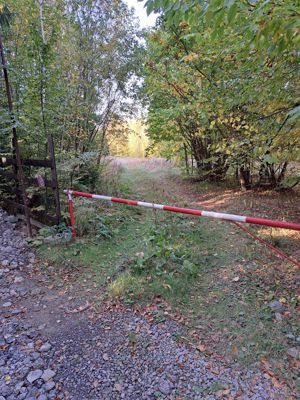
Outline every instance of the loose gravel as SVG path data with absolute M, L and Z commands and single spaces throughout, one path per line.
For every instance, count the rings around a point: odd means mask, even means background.
M 24 300 L 31 296 L 32 283 L 27 275 L 32 269 L 35 262 L 35 256 L 26 244 L 25 235 L 16 230 L 16 218 L 8 215 L 0 209 L 0 400 L 34 400 L 63 399 L 63 394 L 59 389 L 59 385 L 55 380 L 56 370 L 51 370 L 52 360 L 51 348 L 45 346 L 37 330 L 25 321 L 24 315 L 28 312 L 23 306 Z
M 174 400 L 201 399 L 241 399 L 245 400 L 280 399 L 289 399 L 288 390 L 274 387 L 271 381 L 259 371 L 243 370 L 227 366 L 221 362 L 203 355 L 194 348 L 178 342 L 177 338 L 181 335 L 180 327 L 171 320 L 162 324 L 149 323 L 145 318 L 135 316 L 131 311 L 110 311 L 102 316 L 96 324 L 87 324 L 83 326 L 77 326 L 57 337 L 55 345 L 62 344 L 56 355 L 57 359 L 63 359 L 58 371 L 58 376 L 62 379 L 71 399 L 77 400 L 84 399 L 126 399 L 130 400 L 147 399 L 170 399 Z
M 58 318 L 59 310 L 49 294 L 49 302 L 44 307 L 36 304 L 33 296 L 40 295 L 41 290 L 30 275 L 36 262 L 34 253 L 26 246 L 25 237 L 16 228 L 16 220 L 0 209 L 0 388 L 0 400 L 49 400 L 117 400 L 164 399 L 177 400 L 200 399 L 239 399 L 243 400 L 284 399 L 293 398 L 287 387 L 276 385 L 259 370 L 240 369 L 236 366 L 229 366 L 217 359 L 203 354 L 192 347 L 183 344 L 177 340 L 182 334 L 182 327 L 173 321 L 168 320 L 162 323 L 155 323 L 130 310 L 111 309 L 105 310 L 94 320 L 88 320 L 84 311 L 78 314 L 59 316 L 60 323 L 43 330 L 43 335 L 36 327 L 48 309 L 53 318 Z M 45 285 L 43 299 L 47 302 L 47 289 Z M 72 310 L 71 304 L 67 307 Z

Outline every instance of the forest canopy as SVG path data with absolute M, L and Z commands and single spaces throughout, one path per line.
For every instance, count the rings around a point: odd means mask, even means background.
M 229 176 L 237 176 L 243 188 L 261 186 L 278 189 L 292 187 L 299 182 L 296 178 L 286 179 L 291 163 L 300 160 L 299 103 L 299 12 L 296 1 L 188 0 L 153 0 L 143 1 L 148 13 L 156 12 L 159 16 L 155 27 L 147 32 L 141 29 L 132 9 L 123 1 L 93 0 L 7 0 L 0 8 L 1 35 L 4 46 L 14 104 L 14 125 L 17 129 L 23 156 L 46 156 L 47 134 L 53 134 L 57 154 L 64 173 L 68 172 L 70 184 L 82 184 L 92 176 L 97 181 L 101 162 L 108 154 L 129 154 L 133 146 L 129 137 L 131 123 L 145 126 L 149 141 L 147 155 L 155 154 L 182 160 L 188 174 L 195 174 L 200 180 L 220 181 Z M 1 153 L 11 152 L 11 116 L 8 110 L 3 79 L 0 88 L 1 103 L 0 116 Z M 145 115 L 144 125 L 135 117 L 137 109 Z M 137 153 L 145 154 L 145 139 Z M 129 123 L 133 116 L 137 120 Z

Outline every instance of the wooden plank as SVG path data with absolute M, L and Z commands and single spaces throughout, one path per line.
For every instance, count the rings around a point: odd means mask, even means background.
M 52 167 L 52 163 L 51 160 L 47 160 L 29 159 L 21 159 L 21 165 L 24 166 L 30 166 L 41 167 L 50 168 Z M 4 167 L 13 165 L 17 165 L 17 160 L 13 158 L 0 157 L 0 167 Z
M 0 169 L 0 175 L 4 176 L 6 179 L 18 181 L 18 179 L 19 179 L 17 175 L 11 172 L 10 172 Z M 24 181 L 27 186 L 34 186 L 44 188 L 40 186 L 36 178 L 32 178 L 24 177 Z M 43 178 L 45 185 L 44 187 L 55 188 L 57 187 L 55 182 L 52 181 L 54 180 L 49 180 L 43 177 Z
M 35 226 L 40 229 L 43 228 L 47 227 L 46 225 L 32 218 L 30 218 L 30 220 L 31 224 Z M 24 215 L 22 214 L 17 214 L 16 216 L 20 219 L 25 221 L 26 219 Z
M 42 211 L 34 211 L 30 210 L 30 216 L 45 222 L 46 221 L 48 221 L 52 224 L 56 224 L 56 217 L 53 216 L 46 213 Z M 9 204 L 16 208 L 18 210 L 22 210 L 20 211 L 25 212 L 25 208 L 24 204 L 16 203 L 15 201 L 8 199 L 6 199 L 2 201 L 5 206 L 5 204 L 7 205 Z

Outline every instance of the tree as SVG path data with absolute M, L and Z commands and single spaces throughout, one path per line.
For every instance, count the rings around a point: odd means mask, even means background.
M 78 1 L 72 0 L 6 0 L 6 7 L 12 17 L 10 26 L 4 29 L 5 42 L 13 92 L 16 119 L 22 144 L 21 149 L 23 156 L 42 157 L 46 155 L 46 135 L 52 133 L 58 152 L 58 161 L 78 157 L 84 153 L 95 152 L 94 162 L 99 164 L 107 148 L 107 140 L 106 136 L 108 129 L 115 121 L 124 120 L 131 112 L 130 98 L 135 95 L 135 84 L 140 48 L 139 38 L 141 34 L 134 16 L 123 1 L 93 0 Z M 7 129 L 7 119 L 1 109 L 1 133 L 5 133 Z
M 149 102 L 149 134 L 155 142 L 166 140 L 184 144 L 190 151 L 197 164 L 199 176 L 210 179 L 222 179 L 227 171 L 238 169 L 242 186 L 248 189 L 253 182 L 252 175 L 257 170 L 257 183 L 277 187 L 281 185 L 286 171 L 288 161 L 299 157 L 299 127 L 296 120 L 297 96 L 297 54 L 293 49 L 294 38 L 285 51 L 277 55 L 258 48 L 252 50 L 247 46 L 248 38 L 242 35 L 239 23 L 233 27 L 229 24 L 222 24 L 222 34 L 215 34 L 214 28 L 207 21 L 208 16 L 202 18 L 201 10 L 196 5 L 185 10 L 181 8 L 182 2 L 176 2 L 179 8 L 174 7 L 175 2 L 168 2 L 160 27 L 147 38 L 149 59 L 147 59 L 145 89 Z M 246 12 L 239 14 L 235 17 L 245 25 Z M 155 2 L 163 9 L 166 2 Z

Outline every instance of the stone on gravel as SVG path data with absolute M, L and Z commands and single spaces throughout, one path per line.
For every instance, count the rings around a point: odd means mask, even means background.
M 290 340 L 295 340 L 295 335 L 291 334 L 293 333 L 289 333 L 285 335 L 287 339 L 288 338 Z
M 280 313 L 284 312 L 285 308 L 284 304 L 279 301 L 275 300 L 269 303 L 269 308 L 274 312 Z
M 39 351 L 42 352 L 46 352 L 50 350 L 52 346 L 51 345 L 51 344 L 47 342 L 48 343 L 43 344 L 40 348 Z
M 277 322 L 281 322 L 282 321 L 282 317 L 281 313 L 275 312 L 275 318 Z
M 159 383 L 159 387 L 158 388 L 161 393 L 165 395 L 169 395 L 171 393 L 172 389 L 172 383 L 170 381 L 163 379 L 161 379 Z
M 42 376 L 43 372 L 43 371 L 39 369 L 37 370 L 32 371 L 27 375 L 27 379 L 29 383 L 32 383 L 38 379 Z
M 19 219 L 15 216 L 11 215 L 7 216 L 6 216 L 4 220 L 6 222 L 8 222 L 12 224 L 12 223 L 16 223 L 18 220 Z
M 7 344 L 10 344 L 14 342 L 15 340 L 15 339 L 12 335 L 8 334 L 3 336 L 5 337 L 4 338 Z
M 16 276 L 14 280 L 14 283 L 20 283 L 24 281 L 24 278 L 20 276 Z
M 42 376 L 42 380 L 43 378 L 44 382 L 46 382 L 52 379 L 56 374 L 56 372 L 50 369 L 46 369 L 43 373 Z
M 291 347 L 293 348 L 289 348 L 287 351 L 287 354 L 294 358 L 297 358 L 295 359 L 299 358 L 299 350 L 295 347 Z
M 43 394 L 41 394 L 38 398 L 38 400 L 47 400 L 47 396 Z
M 45 384 L 44 386 L 43 384 L 43 388 L 46 389 L 44 390 L 48 392 L 52 390 L 55 386 L 55 382 L 54 381 L 50 381 L 46 383 Z

